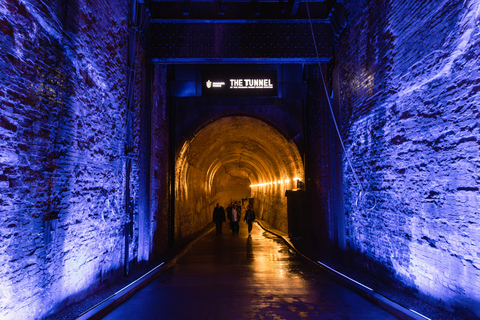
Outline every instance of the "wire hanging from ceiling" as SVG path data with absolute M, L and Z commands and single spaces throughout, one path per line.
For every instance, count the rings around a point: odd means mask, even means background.
M 352 171 L 354 177 L 360 189 L 358 197 L 356 204 L 360 202 L 366 192 L 352 164 L 349 156 L 346 150 L 333 110 L 326 85 L 321 65 L 314 32 L 311 18 L 309 8 L 308 1 L 305 2 L 309 21 L 312 36 L 317 62 L 320 72 L 324 90 L 325 92 L 329 108 L 334 124 L 335 128 L 347 161 Z M 375 196 L 373 196 L 373 206 L 367 209 L 371 210 L 375 208 L 377 201 Z

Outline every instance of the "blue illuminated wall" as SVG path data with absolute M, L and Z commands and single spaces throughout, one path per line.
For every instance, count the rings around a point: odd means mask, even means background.
M 74 301 L 102 285 L 106 280 L 121 272 L 124 261 L 124 226 L 126 219 L 124 204 L 126 103 L 125 99 L 126 76 L 127 12 L 126 1 L 29 1 L 7 0 L 0 3 L 0 193 L 0 319 L 39 319 L 68 302 Z M 134 172 L 132 179 L 133 183 L 138 180 Z
M 361 257 L 365 267 L 376 265 L 389 272 L 400 282 L 448 309 L 466 309 L 480 317 L 480 254 L 478 248 L 480 241 L 480 147 L 480 58 L 480 3 L 474 0 L 406 2 L 401 0 L 386 1 L 346 1 L 348 25 L 341 37 L 335 66 L 339 75 L 338 89 L 334 92 L 341 108 L 341 130 L 356 173 L 367 191 L 359 197 L 359 187 L 347 162 L 343 163 L 346 236 L 346 246 Z

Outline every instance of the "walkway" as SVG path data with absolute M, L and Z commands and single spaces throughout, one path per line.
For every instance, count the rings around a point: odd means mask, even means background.
M 148 320 L 153 319 L 328 319 L 336 320 L 349 319 L 378 319 L 387 320 L 396 318 L 363 298 L 334 282 L 315 265 L 300 258 L 284 244 L 282 240 L 255 225 L 250 236 L 247 233 L 246 225 L 242 222 L 239 235 L 234 236 L 228 233 L 228 225 L 224 224 L 224 235 L 216 236 L 213 230 L 193 245 L 191 249 L 179 260 L 177 264 L 164 272 L 157 278 L 104 318 L 105 320 L 132 319 Z

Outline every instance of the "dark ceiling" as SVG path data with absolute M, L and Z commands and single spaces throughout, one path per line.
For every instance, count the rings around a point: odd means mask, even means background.
M 151 56 L 154 62 L 171 64 L 186 63 L 313 63 L 320 61 L 329 61 L 333 55 L 335 37 L 339 35 L 343 8 L 343 4 L 334 0 L 301 1 L 243 0 L 224 1 L 216 0 L 199 0 L 167 1 L 151 0 L 145 2 L 149 11 Z M 315 40 L 311 35 L 315 33 Z
M 149 8 L 152 15 L 152 19 L 308 19 L 307 9 L 305 1 L 262 0 L 258 1 L 240 0 L 231 0 L 227 1 L 213 0 L 202 0 L 166 1 L 154 0 L 149 2 Z M 315 0 L 307 2 L 312 19 L 327 19 L 331 11 L 335 4 L 336 0 Z

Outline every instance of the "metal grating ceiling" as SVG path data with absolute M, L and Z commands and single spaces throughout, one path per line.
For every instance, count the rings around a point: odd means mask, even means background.
M 162 21 L 154 20 L 150 27 L 151 35 L 151 49 L 153 61 L 162 62 L 174 61 L 171 59 L 184 60 L 208 59 L 259 60 L 265 59 L 274 60 L 317 60 L 309 22 L 304 20 L 288 21 L 281 21 L 277 20 L 256 22 L 248 21 L 232 21 L 227 23 L 223 21 L 211 22 L 207 23 L 196 21 L 190 23 L 182 21 Z M 328 59 L 333 56 L 333 41 L 334 37 L 332 27 L 328 21 L 317 21 L 313 23 L 319 57 L 323 59 Z

